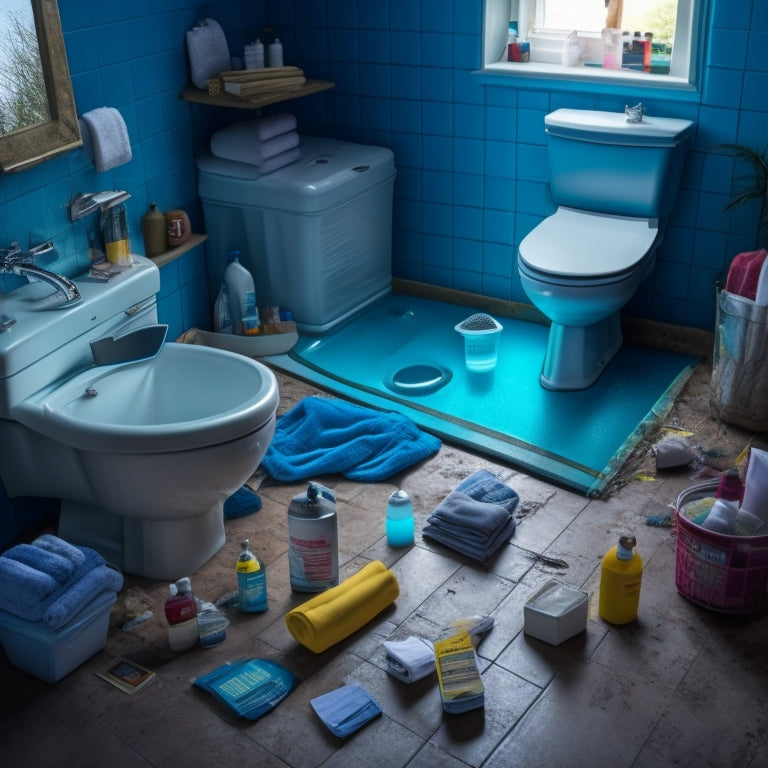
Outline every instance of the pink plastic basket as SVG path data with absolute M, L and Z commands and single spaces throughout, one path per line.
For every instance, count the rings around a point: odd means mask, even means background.
M 712 610 L 737 613 L 755 612 L 768 607 L 768 536 L 729 536 L 708 531 L 688 519 L 681 511 L 690 502 L 715 495 L 718 483 L 708 482 L 687 488 L 678 496 L 675 515 L 677 538 L 675 583 L 679 593 L 693 602 Z

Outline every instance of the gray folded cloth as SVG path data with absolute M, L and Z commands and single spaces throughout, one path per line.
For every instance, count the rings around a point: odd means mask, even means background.
M 494 474 L 487 470 L 479 470 L 464 481 L 440 503 L 428 519 L 422 534 L 476 560 L 485 561 L 510 539 L 516 527 L 513 512 L 519 501 L 518 494 L 499 480 Z

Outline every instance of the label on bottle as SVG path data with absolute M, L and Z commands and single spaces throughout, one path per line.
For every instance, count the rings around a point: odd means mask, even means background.
M 290 548 L 289 555 L 292 572 L 299 574 L 305 581 L 324 581 L 332 577 L 332 546 L 330 540 L 322 536 L 316 539 L 303 539 L 295 537 L 290 537 Z
M 252 562 L 256 564 L 257 569 L 241 570 L 239 561 L 237 570 L 238 574 L 238 588 L 241 612 L 261 612 L 266 610 L 268 606 L 268 601 L 266 587 L 266 578 L 264 569 L 259 566 L 258 562 L 254 560 L 242 564 L 250 567 Z

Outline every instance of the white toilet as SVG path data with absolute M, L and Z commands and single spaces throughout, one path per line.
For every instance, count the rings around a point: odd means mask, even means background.
M 247 357 L 207 347 L 163 342 L 158 330 L 155 296 L 160 286 L 158 267 L 152 261 L 135 255 L 133 267 L 104 283 L 85 278 L 74 280 L 83 299 L 71 307 L 46 311 L 37 282 L 0 296 L 0 314 L 16 321 L 0 334 L 0 474 L 9 496 L 42 496 L 62 499 L 58 534 L 68 541 L 97 549 L 114 567 L 152 579 L 173 580 L 193 572 L 224 544 L 223 502 L 251 476 L 267 450 L 274 431 L 279 394 L 275 376 L 264 365 Z
M 677 193 L 692 123 L 684 119 L 644 117 L 632 123 L 626 114 L 561 108 L 545 117 L 552 200 L 558 207 L 554 214 L 543 220 L 519 243 L 518 266 L 522 286 L 532 303 L 552 321 L 540 381 L 544 387 L 554 390 L 579 390 L 592 385 L 622 345 L 620 311 L 654 267 L 656 250 L 661 241 L 665 216 L 672 211 Z

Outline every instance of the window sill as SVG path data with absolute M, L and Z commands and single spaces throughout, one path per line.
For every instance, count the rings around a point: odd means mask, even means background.
M 683 79 L 667 75 L 657 75 L 629 70 L 607 70 L 597 67 L 578 66 L 568 67 L 558 64 L 538 62 L 518 63 L 499 62 L 489 64 L 474 73 L 484 85 L 505 86 L 521 88 L 574 91 L 584 91 L 585 84 L 589 84 L 590 92 L 601 93 L 613 93 L 627 97 L 636 96 L 645 98 L 672 99 L 678 101 L 696 101 L 699 97 L 698 89 Z

